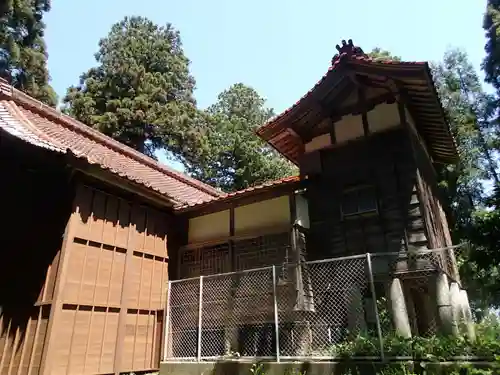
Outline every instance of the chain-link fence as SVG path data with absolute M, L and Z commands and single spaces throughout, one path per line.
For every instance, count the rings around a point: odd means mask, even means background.
M 294 263 L 236 272 L 173 281 L 169 282 L 166 315 L 164 361 L 198 361 L 240 357 L 268 359 L 327 359 L 339 356 L 344 346 L 362 338 L 374 356 L 383 357 L 385 341 L 396 333 L 404 336 L 434 334 L 439 328 L 439 308 L 436 304 L 436 285 L 439 275 L 446 275 L 448 282 L 459 282 L 453 248 L 400 253 L 367 254 L 326 260 Z

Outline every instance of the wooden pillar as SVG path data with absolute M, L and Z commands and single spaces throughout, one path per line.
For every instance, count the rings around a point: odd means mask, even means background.
M 239 286 L 239 279 L 238 281 L 239 274 L 234 274 L 231 276 L 233 280 L 231 284 L 232 288 L 230 300 L 228 301 L 228 310 L 224 326 L 225 348 L 226 355 L 239 351 L 238 336 L 239 328 L 238 324 L 239 320 L 234 311 L 234 297 Z M 229 254 L 231 265 L 231 271 L 237 271 L 236 258 L 234 243 L 232 239 L 228 240 L 229 250 Z M 235 212 L 234 207 L 230 207 L 230 213 L 229 224 L 230 238 L 234 238 L 235 232 Z

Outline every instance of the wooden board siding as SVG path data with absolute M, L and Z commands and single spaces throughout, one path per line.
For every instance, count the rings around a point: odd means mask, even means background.
M 61 238 L 71 210 L 73 197 L 71 191 L 70 174 L 58 158 L 39 149 L 32 149 L 7 137 L 0 137 L 0 172 L 5 180 L 0 185 L 0 195 L 2 199 L 2 221 L 0 228 L 2 255 L 0 262 L 0 375 L 38 375 L 43 368 L 44 354 L 47 344 L 47 335 L 49 328 L 49 319 L 61 256 Z
M 416 135 L 414 131 L 410 127 L 410 133 L 413 151 L 414 156 L 418 170 L 417 178 L 417 182 L 419 193 L 419 197 L 429 239 L 429 248 L 442 248 L 452 245 L 446 218 L 442 209 L 439 199 L 440 194 L 438 190 L 438 184 L 436 172 L 422 142 Z
M 401 128 L 374 135 L 367 139 L 351 142 L 345 146 L 321 151 L 322 173 L 320 177 L 311 178 L 308 183 L 306 195 L 309 203 L 309 211 L 311 226 L 308 242 L 308 256 L 314 258 L 324 258 L 369 252 L 384 252 L 404 250 L 408 247 L 427 247 L 427 239 L 417 193 L 417 169 L 411 150 L 410 140 L 405 130 Z M 343 191 L 347 188 L 359 185 L 370 185 L 375 188 L 378 202 L 378 214 L 360 216 L 342 219 L 340 204 Z
M 47 374 L 61 375 L 66 374 L 107 374 L 111 373 L 152 370 L 158 368 L 161 342 L 161 328 L 168 272 L 167 232 L 170 220 L 169 216 L 156 210 L 79 183 L 76 190 L 73 218 L 69 225 L 65 242 L 63 268 L 51 335 Z
M 0 374 L 25 375 L 38 374 L 40 369 L 41 365 L 47 330 L 50 309 L 50 305 L 34 306 L 26 322 L 26 325 L 20 326 L 8 322 L 4 315 L 0 315 L 0 327 L 4 327 L 0 336 Z

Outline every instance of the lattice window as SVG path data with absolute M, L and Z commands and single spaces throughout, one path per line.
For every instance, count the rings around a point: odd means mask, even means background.
M 181 251 L 180 264 L 180 274 L 181 278 L 185 278 L 194 277 L 202 275 L 210 275 L 219 273 L 230 272 L 231 268 L 228 242 L 216 245 L 191 249 L 185 249 Z
M 289 232 L 262 236 L 254 238 L 241 240 L 234 243 L 234 248 L 235 264 L 236 270 L 242 270 L 285 263 L 289 261 L 290 236 Z
M 341 209 L 342 217 L 347 217 L 355 215 L 370 213 L 376 213 L 378 210 L 377 198 L 375 188 L 371 186 L 364 186 L 360 187 L 356 187 L 345 191 L 342 196 Z

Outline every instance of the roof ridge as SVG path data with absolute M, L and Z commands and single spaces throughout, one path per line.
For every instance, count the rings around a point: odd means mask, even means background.
M 209 204 L 213 204 L 234 199 L 251 194 L 256 191 L 261 191 L 267 188 L 275 188 L 282 185 L 292 183 L 297 183 L 301 181 L 300 175 L 293 175 L 263 182 L 259 184 L 228 193 L 224 196 L 218 197 L 203 201 L 191 204 L 186 204 L 176 207 L 176 211 L 182 212 L 188 209 L 192 209 L 204 206 Z
M 392 59 L 388 59 L 374 58 L 368 55 L 350 55 L 345 52 L 342 52 L 334 56 L 333 62 L 319 80 L 314 84 L 312 88 L 299 98 L 296 102 L 289 106 L 279 113 L 265 121 L 261 126 L 257 127 L 255 131 L 258 136 L 261 136 L 265 130 L 282 118 L 289 112 L 293 110 L 300 102 L 310 95 L 312 91 L 324 81 L 331 72 L 335 70 L 341 63 L 358 62 L 379 65 L 388 65 L 397 64 L 409 66 L 413 65 L 420 66 L 429 64 L 425 61 L 400 61 Z
M 15 88 L 4 79 L 0 77 L 0 94 L 4 94 L 20 105 L 29 107 L 44 115 L 52 117 L 63 125 L 88 137 L 99 143 L 107 146 L 119 153 L 131 158 L 144 165 L 146 165 L 156 170 L 206 193 L 218 198 L 225 195 L 216 189 L 202 182 L 161 164 L 153 159 L 105 135 L 77 120 L 35 99 Z

